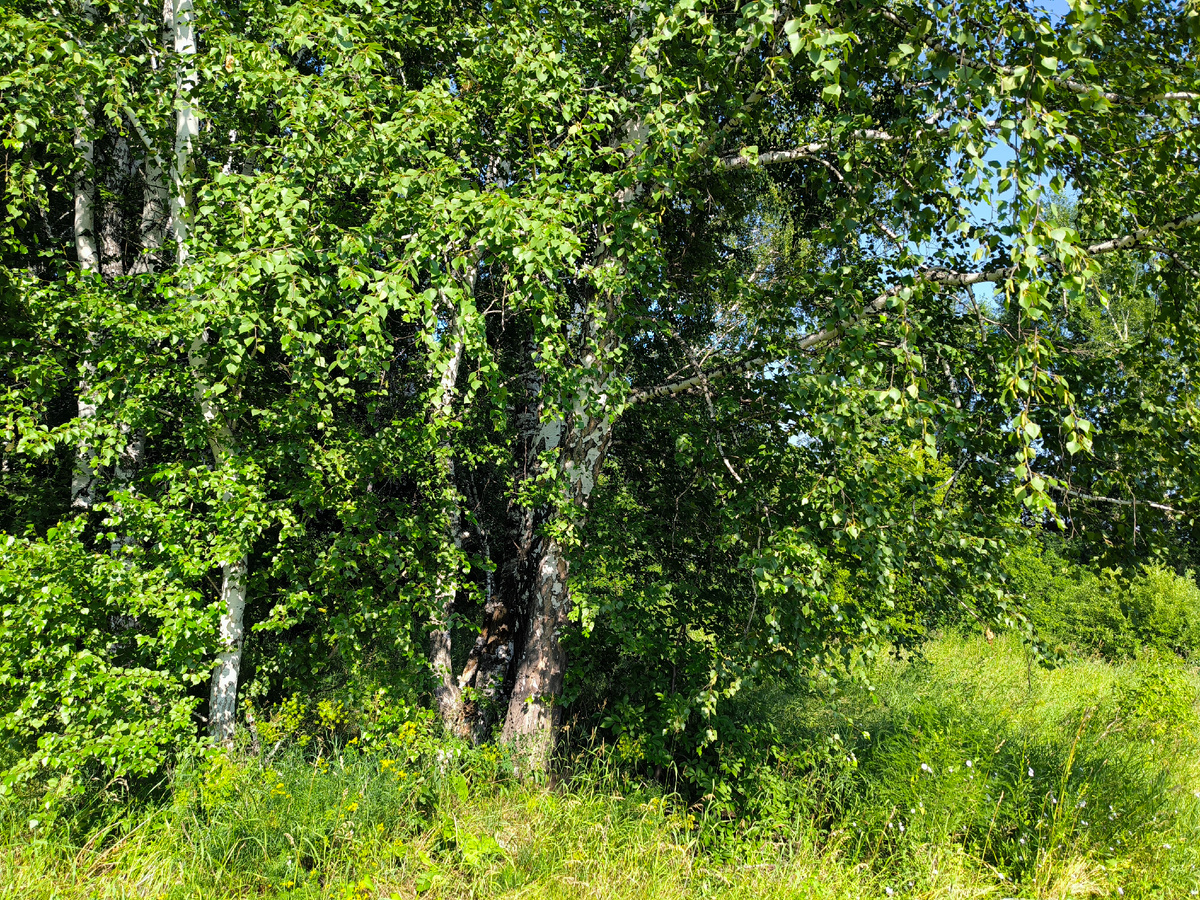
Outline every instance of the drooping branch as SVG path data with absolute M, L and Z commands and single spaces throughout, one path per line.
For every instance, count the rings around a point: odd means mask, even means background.
M 1182 514 L 1182 510 L 1170 506 L 1166 504 L 1134 498 L 1128 499 L 1089 494 L 1069 486 L 1058 479 L 1051 476 L 1041 475 L 1030 469 L 1029 473 L 1030 477 L 1039 477 L 1046 481 L 1051 490 L 1056 490 L 1068 496 L 1089 502 L 1097 502 L 1115 505 L 1132 507 L 1143 506 L 1176 515 Z M 979 455 L 976 459 L 1001 468 L 1008 468 L 1005 464 L 986 455 Z

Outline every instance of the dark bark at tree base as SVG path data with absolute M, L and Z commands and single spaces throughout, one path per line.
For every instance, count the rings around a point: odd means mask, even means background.
M 522 652 L 518 661 L 502 735 L 503 742 L 510 745 L 516 753 L 520 775 L 533 774 L 548 770 L 560 717 L 560 705 L 567 660 L 563 639 L 569 624 L 570 597 L 568 587 L 568 564 L 560 546 L 550 538 L 542 538 L 535 576 L 531 585 Z

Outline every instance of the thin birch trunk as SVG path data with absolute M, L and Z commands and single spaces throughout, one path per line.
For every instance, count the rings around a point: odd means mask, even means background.
M 210 735 L 216 740 L 227 745 L 232 742 L 236 729 L 236 711 L 240 669 L 244 642 L 244 629 L 243 616 L 246 598 L 246 582 L 248 574 L 248 557 L 244 554 L 234 560 L 223 565 L 221 593 L 223 604 L 219 635 L 222 649 L 213 673 L 210 695 L 209 720 Z
M 557 702 L 562 693 L 567 661 L 563 640 L 569 624 L 570 599 L 568 587 L 568 563 L 559 544 L 553 538 L 539 537 L 534 551 L 537 567 L 526 601 L 525 632 L 501 739 L 515 749 L 522 773 L 543 772 L 549 767 L 561 710 Z
M 461 690 L 454 676 L 452 654 L 451 620 L 459 582 L 449 571 L 438 571 L 435 589 L 435 612 L 429 637 L 431 665 L 436 679 L 435 697 L 444 725 L 454 734 L 465 735 L 464 727 Z M 460 320 L 452 328 L 450 353 L 438 385 L 438 393 L 434 412 L 435 420 L 440 425 L 450 418 L 464 344 Z M 445 529 L 447 539 L 455 549 L 455 566 L 462 549 L 462 518 L 457 496 L 452 496 L 448 501 Z M 454 493 L 454 463 L 447 438 L 440 442 L 444 478 L 449 492 Z
M 435 587 L 435 609 L 429 640 L 430 661 L 436 680 L 435 697 L 443 723 L 450 732 L 462 737 L 469 736 L 470 728 L 464 715 L 463 700 L 463 682 L 454 676 L 451 625 L 459 584 L 456 572 L 438 571 Z M 467 326 L 461 310 L 456 312 L 448 333 L 449 351 L 444 369 L 441 374 L 431 415 L 436 427 L 443 433 L 438 443 L 444 480 L 448 490 L 445 530 L 446 540 L 454 547 L 455 567 L 461 557 L 463 544 L 462 515 L 455 477 L 455 466 L 447 428 L 451 421 L 460 365 L 465 347 Z M 473 298 L 478 277 L 483 247 L 477 244 L 458 282 L 465 298 Z
M 168 0 L 171 31 L 177 63 L 177 106 L 173 164 L 171 172 L 168 227 L 175 241 L 177 266 L 183 268 L 188 261 L 191 218 L 186 182 L 192 167 L 193 146 L 199 131 L 198 115 L 191 99 L 198 81 L 193 59 L 196 53 L 195 17 L 192 0 Z M 221 612 L 219 627 L 220 650 L 211 683 L 209 717 L 209 733 L 216 742 L 229 745 L 235 736 L 238 683 L 244 640 L 244 614 L 249 566 L 248 554 L 243 552 L 231 560 L 222 561 Z M 197 381 L 197 396 L 216 470 L 228 468 L 233 456 L 233 435 L 204 390 L 205 356 L 200 352 L 206 337 L 202 333 L 194 340 L 189 353 L 189 362 Z
M 227 745 L 232 743 L 236 728 L 235 714 L 241 661 L 244 644 L 244 613 L 249 565 L 248 553 L 242 552 L 231 560 L 222 561 L 221 610 L 219 625 L 220 650 L 212 678 L 210 693 L 209 729 L 211 737 L 217 742 Z M 203 380 L 206 361 L 201 351 L 206 339 L 203 334 L 195 339 L 189 353 L 189 362 L 197 381 L 196 396 L 206 428 L 215 470 L 227 469 L 234 458 L 234 436 L 205 392 Z
M 82 275 L 94 277 L 100 271 L 100 260 L 96 242 L 95 219 L 94 143 L 86 133 L 92 126 L 92 117 L 87 115 L 83 127 L 76 131 L 74 145 L 83 167 L 74 184 L 74 240 L 77 260 Z M 78 512 L 88 512 L 94 504 L 97 479 L 96 453 L 85 440 L 78 448 L 71 482 L 71 508 Z M 89 361 L 85 361 L 79 387 L 76 416 L 85 424 L 96 416 L 97 407 L 91 396 L 92 384 L 96 374 L 94 365 Z M 93 341 L 89 333 L 88 344 Z
M 192 168 L 193 145 L 198 135 L 199 128 L 198 115 L 192 103 L 192 95 L 198 80 L 193 61 L 196 51 L 193 0 L 169 0 L 171 20 L 170 26 L 173 37 L 175 54 L 179 59 L 177 78 L 178 104 L 174 148 L 174 162 L 172 170 L 169 226 L 176 241 L 177 265 L 181 267 L 187 263 L 191 221 L 186 180 Z

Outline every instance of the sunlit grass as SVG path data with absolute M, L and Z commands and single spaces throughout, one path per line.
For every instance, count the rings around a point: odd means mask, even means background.
M 1052 897 L 1090 896 L 1189 897 L 1200 889 L 1200 770 L 1195 711 L 1196 674 L 1168 659 L 1154 657 L 1115 666 L 1083 659 L 1048 672 L 1028 658 L 1019 642 L 947 635 L 927 645 L 923 659 L 881 663 L 871 689 L 844 686 L 835 696 L 761 693 L 746 708 L 770 711 L 786 748 L 804 761 L 804 748 L 837 740 L 826 764 L 797 764 L 779 773 L 787 799 L 767 821 L 734 822 L 706 817 L 704 811 L 597 760 L 553 786 L 515 782 L 493 748 L 446 757 L 412 745 L 389 753 L 311 748 L 196 759 L 179 766 L 165 797 L 135 807 L 96 802 L 31 828 L 28 802 L 10 801 L 0 809 L 0 894 L 17 899 L 270 897 L 318 898 L 437 897 L 661 898 Z

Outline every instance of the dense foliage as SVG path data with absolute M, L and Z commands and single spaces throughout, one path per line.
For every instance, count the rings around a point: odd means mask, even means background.
M 545 768 L 561 725 L 604 731 L 654 770 L 684 766 L 701 794 L 723 780 L 719 742 L 740 740 L 731 700 L 754 683 L 842 677 L 951 618 L 1019 623 L 1001 564 L 1016 527 L 1073 531 L 1085 562 L 1187 568 L 1194 546 L 1197 315 L 1196 8 L 1189 2 L 1073 2 L 1064 17 L 1021 3 L 565 3 L 294 2 L 15 0 L 0 9 L 0 298 L 5 326 L 0 361 L 0 727 L 4 787 L 35 781 L 56 789 L 154 772 L 202 729 L 229 745 L 248 716 L 290 702 L 405 711 L 424 704 L 459 738 L 517 745 L 520 770 Z M 1177 624 L 1162 624 L 1132 585 L 1114 628 L 1180 653 L 1196 628 L 1193 600 Z M 1080 632 L 1055 639 L 1109 649 L 1114 639 Z

